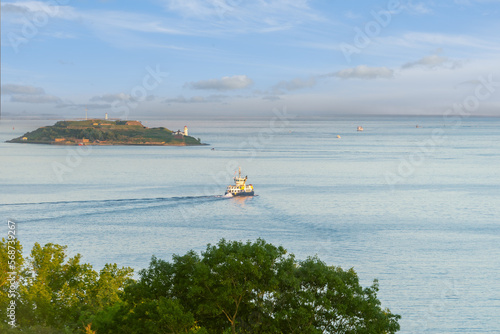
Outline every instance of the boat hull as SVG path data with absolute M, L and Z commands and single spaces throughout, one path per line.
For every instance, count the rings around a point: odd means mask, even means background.
M 226 196 L 228 194 L 230 194 L 234 197 L 241 197 L 250 196 L 254 196 L 254 191 L 250 191 L 252 192 L 248 192 L 232 193 L 226 192 Z

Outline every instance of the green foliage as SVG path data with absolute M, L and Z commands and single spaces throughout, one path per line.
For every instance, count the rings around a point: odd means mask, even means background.
M 184 136 L 184 142 L 188 145 L 199 145 L 201 143 L 200 140 L 190 136 Z
M 79 254 L 66 260 L 66 247 L 50 243 L 44 246 L 35 243 L 29 258 L 25 260 L 19 255 L 19 260 L 17 266 L 19 275 L 18 279 L 19 285 L 15 299 L 16 303 L 16 321 L 19 329 L 10 329 L 4 316 L 0 325 L 0 329 L 16 333 L 21 329 L 23 333 L 73 333 L 92 321 L 92 317 L 98 312 L 112 306 L 120 301 L 119 295 L 125 285 L 131 281 L 132 268 L 118 268 L 116 264 L 108 264 L 98 273 L 94 271 L 90 265 L 80 263 L 81 258 Z M 6 243 L 4 239 L 0 244 L 1 254 L 0 268 L 4 268 L 7 264 L 7 259 L 3 256 Z M 3 308 L 8 297 L 4 293 L 5 283 L 2 287 L 0 298 Z M 16 247 L 21 251 L 21 247 L 18 242 Z M 2 280 L 5 272 L 2 270 Z
M 193 330 L 195 323 L 208 333 L 393 333 L 399 330 L 398 316 L 382 309 L 376 295 L 378 288 L 376 281 L 370 288 L 361 288 L 357 275 L 352 269 L 345 271 L 337 267 L 330 267 L 314 257 L 299 262 L 283 248 L 274 246 L 260 239 L 253 243 L 230 242 L 222 240 L 216 245 L 208 245 L 206 251 L 199 255 L 192 251 L 182 256 L 175 255 L 171 263 L 153 257 L 148 268 L 140 271 L 140 279 L 126 288 L 123 298 L 124 303 L 105 321 L 96 324 L 97 333 L 184 333 Z M 119 327 L 109 328 L 110 322 Z
M 354 269 L 345 270 L 327 265 L 315 256 L 299 262 L 282 247 L 277 247 L 259 239 L 254 242 L 222 241 L 215 245 L 209 245 L 201 255 L 191 250 L 184 255 L 174 255 L 172 263 L 152 256 L 149 267 L 140 271 L 138 280 L 131 279 L 132 268 L 120 268 L 115 264 L 107 264 L 97 273 L 90 265 L 82 263 L 80 254 L 67 258 L 66 247 L 49 243 L 42 247 L 37 242 L 26 260 L 21 255 L 21 246 L 17 240 L 10 242 L 18 256 L 15 263 L 20 284 L 18 291 L 16 312 L 18 327 L 13 329 L 3 319 L 0 323 L 0 333 L 99 333 L 147 334 L 174 333 L 207 334 L 218 333 L 277 333 L 394 333 L 398 331 L 400 316 L 392 314 L 388 309 L 382 309 L 377 297 L 378 285 L 377 280 L 369 287 L 363 288 Z M 0 301 L 4 308 L 8 301 L 6 272 L 9 264 L 7 241 L 2 238 L 0 261 Z

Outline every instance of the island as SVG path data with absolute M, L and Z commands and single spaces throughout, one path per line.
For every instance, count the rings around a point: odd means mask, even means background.
M 15 138 L 6 142 L 13 143 L 26 143 L 45 144 L 68 145 L 147 145 L 170 146 L 204 145 L 199 138 L 197 139 L 188 135 L 187 127 L 182 131 L 178 131 L 174 132 L 164 127 L 152 128 L 145 127 L 140 121 L 89 119 L 87 120 L 77 120 L 59 121 L 51 126 L 46 126 L 25 134 L 21 137 Z

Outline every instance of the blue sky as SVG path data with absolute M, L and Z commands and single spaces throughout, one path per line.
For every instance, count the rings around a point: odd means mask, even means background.
M 2 116 L 79 117 L 88 109 L 89 116 L 100 117 L 106 112 L 115 117 L 160 118 L 205 115 L 258 116 L 270 114 L 274 108 L 286 108 L 295 114 L 328 116 L 338 114 L 394 114 L 443 115 L 450 110 L 475 115 L 500 115 L 500 0 L 396 1 L 270 0 L 145 0 L 141 1 L 89 0 L 11 1 L 1 3 L 1 46 Z

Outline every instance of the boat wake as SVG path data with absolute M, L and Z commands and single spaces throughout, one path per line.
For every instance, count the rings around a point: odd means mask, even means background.
M 138 203 L 142 202 L 145 203 L 174 201 L 191 200 L 224 198 L 228 196 L 222 195 L 211 195 L 209 196 L 195 196 L 173 197 L 140 198 L 117 199 L 99 200 L 90 200 L 68 201 L 39 202 L 27 203 L 17 203 L 3 204 L 3 206 L 18 206 L 41 205 L 54 205 L 85 204 L 97 203 L 101 204 Z
M 71 217 L 86 216 L 132 212 L 138 212 L 144 210 L 159 209 L 172 207 L 172 208 L 184 206 L 194 206 L 227 199 L 224 195 L 212 195 L 208 196 L 161 197 L 151 198 L 140 198 L 95 200 L 61 201 L 30 203 L 4 204 L 0 210 L 2 216 L 8 217 L 13 220 L 28 222 L 33 221 L 51 220 Z

